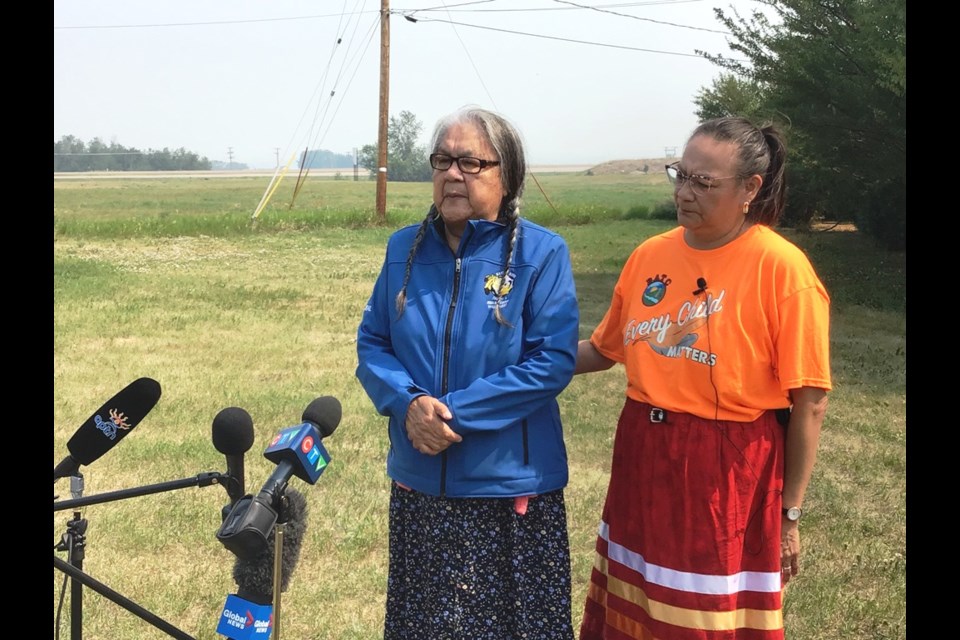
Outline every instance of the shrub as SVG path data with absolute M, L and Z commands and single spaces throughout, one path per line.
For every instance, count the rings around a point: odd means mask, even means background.
M 655 205 L 649 216 L 651 219 L 662 220 L 676 220 L 677 216 L 676 207 L 675 203 L 671 200 L 666 200 L 656 205 Z
M 648 206 L 644 205 L 636 205 L 629 208 L 623 216 L 623 219 L 648 219 L 650 216 L 650 210 Z

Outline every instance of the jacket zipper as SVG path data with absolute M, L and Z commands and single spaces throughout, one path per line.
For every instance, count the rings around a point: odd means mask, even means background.
M 522 422 L 522 432 L 523 454 L 523 465 L 529 465 L 529 454 L 528 431 L 528 423 L 525 417 Z
M 442 365 L 441 390 L 441 396 L 446 394 L 448 389 L 449 358 L 450 354 L 452 324 L 458 296 L 461 271 L 461 258 L 457 257 L 455 263 L 455 275 L 453 285 L 453 290 L 448 312 L 444 338 L 444 343 Z M 445 449 L 441 454 L 442 458 L 441 465 L 440 492 L 441 497 L 445 496 L 445 488 L 447 469 L 447 452 Z

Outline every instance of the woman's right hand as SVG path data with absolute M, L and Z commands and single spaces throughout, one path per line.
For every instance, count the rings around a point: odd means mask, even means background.
M 462 441 L 462 437 L 451 429 L 446 422 L 452 419 L 452 414 L 446 405 L 433 397 L 422 395 L 414 399 L 408 406 L 405 423 L 407 434 L 415 449 L 424 454 L 431 455 L 436 455 L 443 451 L 452 444 Z

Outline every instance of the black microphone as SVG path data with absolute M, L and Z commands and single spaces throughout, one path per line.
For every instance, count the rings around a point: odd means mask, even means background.
M 330 396 L 322 396 L 313 400 L 305 409 L 302 415 L 302 421 L 311 423 L 318 429 L 321 438 L 329 437 L 336 429 L 342 417 L 342 409 L 341 404 L 337 398 Z
M 89 465 L 111 449 L 135 427 L 157 403 L 161 395 L 161 388 L 157 381 L 144 377 L 134 381 L 111 398 L 83 423 L 66 444 L 70 454 L 54 468 L 54 482 L 60 478 L 76 474 L 81 465 Z
M 267 546 L 267 540 L 278 518 L 278 513 L 289 479 L 295 475 L 309 484 L 315 484 L 328 465 L 330 457 L 320 440 L 335 430 L 341 418 L 341 405 L 336 398 L 326 396 L 315 399 L 304 411 L 301 424 L 286 428 L 277 433 L 264 453 L 265 458 L 276 463 L 277 467 L 256 496 L 248 494 L 240 498 L 224 518 L 216 537 L 237 556 L 249 560 L 261 553 Z
M 225 487 L 230 498 L 231 505 L 235 504 L 245 493 L 244 454 L 252 447 L 254 440 L 254 431 L 252 419 L 248 412 L 241 408 L 235 407 L 230 407 L 222 410 L 215 416 L 212 426 L 212 438 L 215 448 L 226 457 L 228 481 Z
M 281 593 L 287 590 L 290 580 L 298 562 L 305 534 L 309 509 L 304 495 L 293 488 L 285 493 L 279 505 L 278 522 L 284 524 L 283 546 L 280 558 L 280 585 L 274 585 L 275 539 L 275 527 L 267 539 L 268 544 L 260 553 L 249 558 L 238 557 L 234 565 L 233 576 L 238 588 L 237 593 L 228 596 L 221 614 L 217 632 L 231 639 L 245 639 L 255 637 L 260 634 L 270 634 L 274 623 L 273 598 L 275 588 L 279 588 Z
M 257 496 L 269 504 L 273 503 L 283 492 L 291 476 L 295 475 L 310 484 L 315 484 L 330 458 L 318 440 L 330 435 L 335 431 L 341 419 L 342 413 L 341 403 L 335 398 L 330 396 L 323 396 L 315 399 L 307 406 L 302 415 L 303 424 L 281 430 L 274 438 L 263 455 L 278 465 Z
M 699 277 L 696 282 L 698 289 L 692 292 L 693 295 L 699 295 L 705 292 L 707 288 L 707 283 L 704 277 Z

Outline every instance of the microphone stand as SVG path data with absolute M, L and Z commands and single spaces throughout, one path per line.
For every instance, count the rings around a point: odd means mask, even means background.
M 191 640 L 195 639 L 82 571 L 82 566 L 85 553 L 85 533 L 88 522 L 75 510 L 73 519 L 68 522 L 67 530 L 55 550 L 68 552 L 68 562 L 54 556 L 54 567 L 71 578 L 71 640 L 82 640 L 82 585 L 87 586 L 169 635 L 180 640 Z M 193 477 L 82 497 L 83 477 L 79 473 L 71 477 L 71 489 L 72 499 L 54 501 L 54 512 L 74 508 L 190 487 L 204 487 L 219 483 L 226 487 L 232 477 L 218 472 L 205 472 Z
M 217 472 L 204 472 L 195 477 L 159 483 L 128 489 L 102 493 L 87 497 L 60 501 L 54 503 L 54 512 L 76 507 L 113 501 L 185 488 L 194 487 L 205 487 L 214 484 L 225 484 L 230 480 L 230 476 Z
M 279 640 L 280 636 L 280 617 L 282 573 L 282 554 L 284 539 L 285 523 L 278 523 L 275 527 L 275 545 L 273 582 L 274 586 L 273 591 L 273 635 L 272 640 Z
M 59 551 L 67 551 L 69 565 L 79 571 L 82 569 L 85 547 L 85 532 L 88 524 L 87 520 L 83 519 L 80 511 L 75 511 L 72 518 L 67 524 L 67 530 L 55 548 Z M 82 614 L 82 586 L 77 580 L 71 580 L 71 637 L 79 637 Z M 82 497 L 84 485 L 82 474 L 78 472 L 70 478 L 71 495 L 75 498 Z

